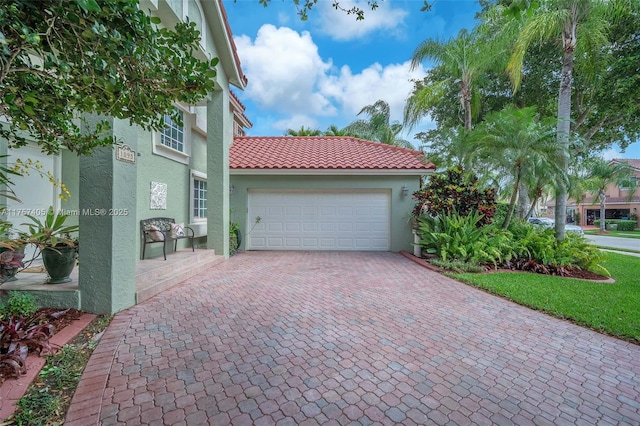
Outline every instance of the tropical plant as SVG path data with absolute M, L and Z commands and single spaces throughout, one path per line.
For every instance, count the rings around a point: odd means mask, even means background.
M 55 317 L 62 315 L 65 311 L 60 311 L 53 314 L 42 314 L 26 318 L 22 316 L 12 316 L 4 320 L 0 320 L 0 382 L 7 378 L 17 378 L 26 371 L 26 359 L 29 351 L 36 351 L 40 354 L 50 351 L 51 347 L 49 340 L 54 334 L 54 327 L 46 319 L 47 316 Z
M 458 85 L 460 108 L 463 112 L 462 126 L 468 130 L 472 128 L 472 100 L 474 96 L 474 82 L 480 75 L 494 65 L 495 54 L 491 54 L 484 49 L 478 33 L 463 29 L 458 33 L 457 37 L 444 41 L 429 39 L 422 42 L 415 50 L 412 57 L 412 65 L 414 69 L 426 59 L 433 61 L 436 67 L 441 67 L 444 79 L 437 81 L 433 81 L 429 84 L 417 83 L 407 102 L 404 113 L 404 123 L 411 129 L 427 112 L 431 107 L 441 99 L 449 83 L 454 82 Z
M 60 245 L 73 246 L 78 243 L 69 235 L 78 231 L 78 225 L 66 225 L 65 223 L 69 216 L 62 213 L 56 213 L 51 205 L 47 211 L 45 218 L 42 220 L 31 215 L 24 215 L 32 222 L 28 222 L 21 224 L 28 227 L 28 232 L 23 234 L 24 242 L 35 245 L 41 249 L 48 247 L 55 247 Z
M 318 129 L 305 128 L 304 126 L 305 125 L 301 126 L 299 130 L 290 129 L 286 129 L 285 136 L 318 136 L 322 135 L 322 132 Z
M 91 0 L 21 0 L 3 3 L 0 16 L 0 114 L 8 118 L 0 130 L 0 136 L 15 147 L 23 146 L 30 140 L 35 140 L 45 153 L 58 153 L 63 146 L 75 153 L 87 154 L 97 147 L 114 145 L 116 140 L 102 132 L 109 127 L 109 120 L 98 120 L 98 125 L 79 124 L 83 114 L 93 114 L 125 119 L 146 129 L 160 130 L 164 125 L 164 115 L 169 114 L 178 119 L 174 106 L 175 101 L 194 104 L 215 90 L 217 59 L 198 60 L 200 34 L 195 23 L 180 23 L 160 27 L 160 18 L 149 16 L 136 0 L 121 0 L 106 2 Z
M 559 275 L 566 275 L 569 269 L 584 269 L 599 273 L 606 272 L 600 265 L 602 258 L 601 252 L 583 236 L 575 233 L 568 233 L 564 241 L 559 241 L 555 238 L 553 229 L 533 226 L 521 220 L 514 220 L 509 227 L 513 242 L 513 258 L 503 266 L 511 269 L 529 271 L 546 274 Z
M 622 160 L 607 161 L 599 157 L 590 159 L 585 165 L 587 172 L 586 178 L 584 181 L 584 188 L 598 196 L 594 199 L 594 203 L 597 198 L 600 204 L 600 219 L 606 218 L 606 209 L 607 189 L 610 185 L 629 186 L 633 185 L 628 192 L 628 199 L 632 200 L 637 188 L 632 183 L 631 177 L 633 173 L 633 168 L 626 162 Z M 605 232 L 605 220 L 600 220 L 600 232 Z
M 343 129 L 349 134 L 355 135 L 361 138 L 386 144 L 398 146 L 411 149 L 415 149 L 412 143 L 400 137 L 403 127 L 399 122 L 390 122 L 390 108 L 387 102 L 378 99 L 374 104 L 363 107 L 358 115 L 365 114 L 369 115 L 369 119 L 365 119 L 357 120 L 351 123 Z
M 478 162 L 478 158 L 475 145 L 469 137 L 470 132 L 461 126 L 453 128 L 447 128 L 432 130 L 422 133 L 417 133 L 416 138 L 423 141 L 421 148 L 428 159 L 440 168 L 461 167 L 465 170 L 472 170 Z
M 4 282 L 9 280 L 13 280 L 13 278 L 20 268 L 24 268 L 23 260 L 26 254 L 22 253 L 18 253 L 10 249 L 0 252 L 0 282 Z
M 459 262 L 472 265 L 490 265 L 494 268 L 511 259 L 512 255 L 510 248 L 510 235 L 496 227 L 492 225 L 486 226 L 480 226 L 482 215 L 476 211 L 470 213 L 466 215 L 461 215 L 454 211 L 453 212 L 434 216 L 425 215 L 418 220 L 418 228 L 420 237 L 419 244 L 427 254 L 437 256 L 441 262 Z
M 471 136 L 478 150 L 478 155 L 483 158 L 504 176 L 509 176 L 512 185 L 509 206 L 502 228 L 507 228 L 514 212 L 519 193 L 527 191 L 526 183 L 540 183 L 543 176 L 547 177 L 542 170 L 551 171 L 550 175 L 555 176 L 557 180 L 563 180 L 562 171 L 553 162 L 557 149 L 551 138 L 554 134 L 553 129 L 538 120 L 535 107 L 519 109 L 511 105 L 498 112 L 489 114 L 485 121 L 473 130 Z
M 352 134 L 350 134 L 345 128 L 341 129 L 336 126 L 337 125 L 330 125 L 323 133 L 324 136 L 356 136 Z
M 576 58 L 580 60 L 581 72 L 585 77 L 597 75 L 596 69 L 604 63 L 603 47 L 608 46 L 607 29 L 611 22 L 611 14 L 624 2 L 596 0 L 547 0 L 539 2 L 527 2 L 528 11 L 518 16 L 524 20 L 507 69 L 513 83 L 514 90 L 517 90 L 521 82 L 524 57 L 531 45 L 548 40 L 561 39 L 562 62 L 558 100 L 556 134 L 558 149 L 556 159 L 557 166 L 561 169 L 567 171 L 569 166 L 569 155 L 571 128 L 571 116 L 572 106 L 571 102 L 573 77 Z M 560 241 L 565 237 L 564 227 L 567 201 L 567 183 L 561 180 L 556 183 L 555 236 Z M 518 4 L 512 5 L 512 9 L 518 9 Z
M 481 188 L 475 175 L 470 173 L 465 173 L 461 167 L 452 167 L 441 173 L 431 175 L 428 182 L 412 195 L 416 202 L 412 214 L 414 218 L 419 218 L 425 215 L 434 216 L 456 213 L 462 216 L 467 216 L 477 212 L 480 216 L 478 225 L 491 224 L 496 207 L 495 192 L 492 188 Z

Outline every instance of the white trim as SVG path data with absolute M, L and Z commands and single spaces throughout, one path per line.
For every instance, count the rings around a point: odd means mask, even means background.
M 190 162 L 192 139 L 193 116 L 189 111 L 189 106 L 175 105 L 176 108 L 183 112 L 183 136 L 184 152 L 178 151 L 161 143 L 161 131 L 156 131 L 152 132 L 152 153 L 183 164 L 189 164 Z
M 264 169 L 230 169 L 229 172 L 232 175 L 361 175 L 392 176 L 396 175 L 415 176 L 422 176 L 434 173 L 434 169 Z
M 207 224 L 207 218 L 195 217 L 194 214 L 194 185 L 194 180 L 199 180 L 207 182 L 207 174 L 196 170 L 191 168 L 190 173 L 189 186 L 190 190 L 189 197 L 189 213 L 190 223 L 195 224 Z

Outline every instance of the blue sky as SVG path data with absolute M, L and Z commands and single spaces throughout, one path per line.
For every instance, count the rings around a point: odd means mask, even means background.
M 298 129 L 302 126 L 326 130 L 331 124 L 341 128 L 355 120 L 361 108 L 382 99 L 390 105 L 392 120 L 401 121 L 405 101 L 413 86 L 410 80 L 422 78 L 431 64 L 425 63 L 413 71 L 410 66 L 411 55 L 420 42 L 428 38 L 446 39 L 457 34 L 461 28 L 471 28 L 475 25 L 474 15 L 480 9 L 476 0 L 436 0 L 430 12 L 420 12 L 423 0 L 383 0 L 376 11 L 366 10 L 365 21 L 360 21 L 332 8 L 333 0 L 320 0 L 305 22 L 300 21 L 292 0 L 273 0 L 266 9 L 256 0 L 223 0 L 243 68 L 249 82 L 245 91 L 235 91 L 247 109 L 246 114 L 255 126 L 247 132 L 253 136 L 280 136 L 289 128 Z M 635 142 L 623 155 L 615 147 L 603 155 L 608 158 L 640 158 L 640 142 Z M 409 141 L 416 132 L 435 127 L 426 117 L 411 133 L 403 135 Z M 366 9 L 366 1 L 357 1 L 361 8 Z M 354 2 L 341 0 L 341 5 L 348 6 Z

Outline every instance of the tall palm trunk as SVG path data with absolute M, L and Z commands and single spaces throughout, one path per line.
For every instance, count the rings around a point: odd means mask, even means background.
M 470 131 L 472 127 L 472 123 L 471 100 L 472 94 L 471 83 L 463 80 L 460 82 L 461 100 L 464 113 L 464 128 Z
M 516 214 L 518 218 L 525 218 L 530 205 L 529 190 L 526 184 L 522 180 L 519 185 L 518 192 L 519 193 L 518 197 Z
M 569 162 L 568 150 L 569 145 L 571 109 L 572 78 L 574 58 L 574 52 L 576 44 L 576 24 L 575 20 L 571 19 L 566 24 L 562 34 L 563 46 L 563 60 L 558 105 L 557 140 L 559 148 L 559 153 L 557 159 L 557 163 L 561 170 L 568 170 Z M 555 226 L 555 236 L 558 241 L 563 241 L 565 234 L 565 230 L 564 225 L 566 221 L 567 189 L 566 183 L 562 179 L 557 182 L 556 195 Z
M 606 214 L 606 193 L 604 188 L 601 188 L 599 191 L 600 213 L 600 230 L 601 232 L 605 232 L 606 228 L 605 218 Z
M 527 219 L 532 215 L 535 209 L 535 207 L 538 201 L 542 196 L 542 189 L 541 185 L 538 185 L 535 190 L 534 193 L 534 197 L 532 201 L 531 202 L 530 207 L 524 218 Z
M 515 208 L 516 202 L 518 195 L 518 189 L 520 185 L 521 175 L 519 170 L 516 174 L 516 182 L 514 186 L 507 214 L 503 223 L 501 227 L 503 229 L 507 229 L 509 225 L 513 215 Z

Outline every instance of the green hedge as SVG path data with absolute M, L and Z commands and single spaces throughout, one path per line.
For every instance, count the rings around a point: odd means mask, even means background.
M 617 230 L 622 231 L 630 231 L 634 230 L 637 226 L 637 222 L 633 220 L 608 219 L 607 219 L 605 219 L 605 225 L 608 230 L 610 224 L 617 224 Z M 594 225 L 598 227 L 600 226 L 600 219 L 594 221 Z

